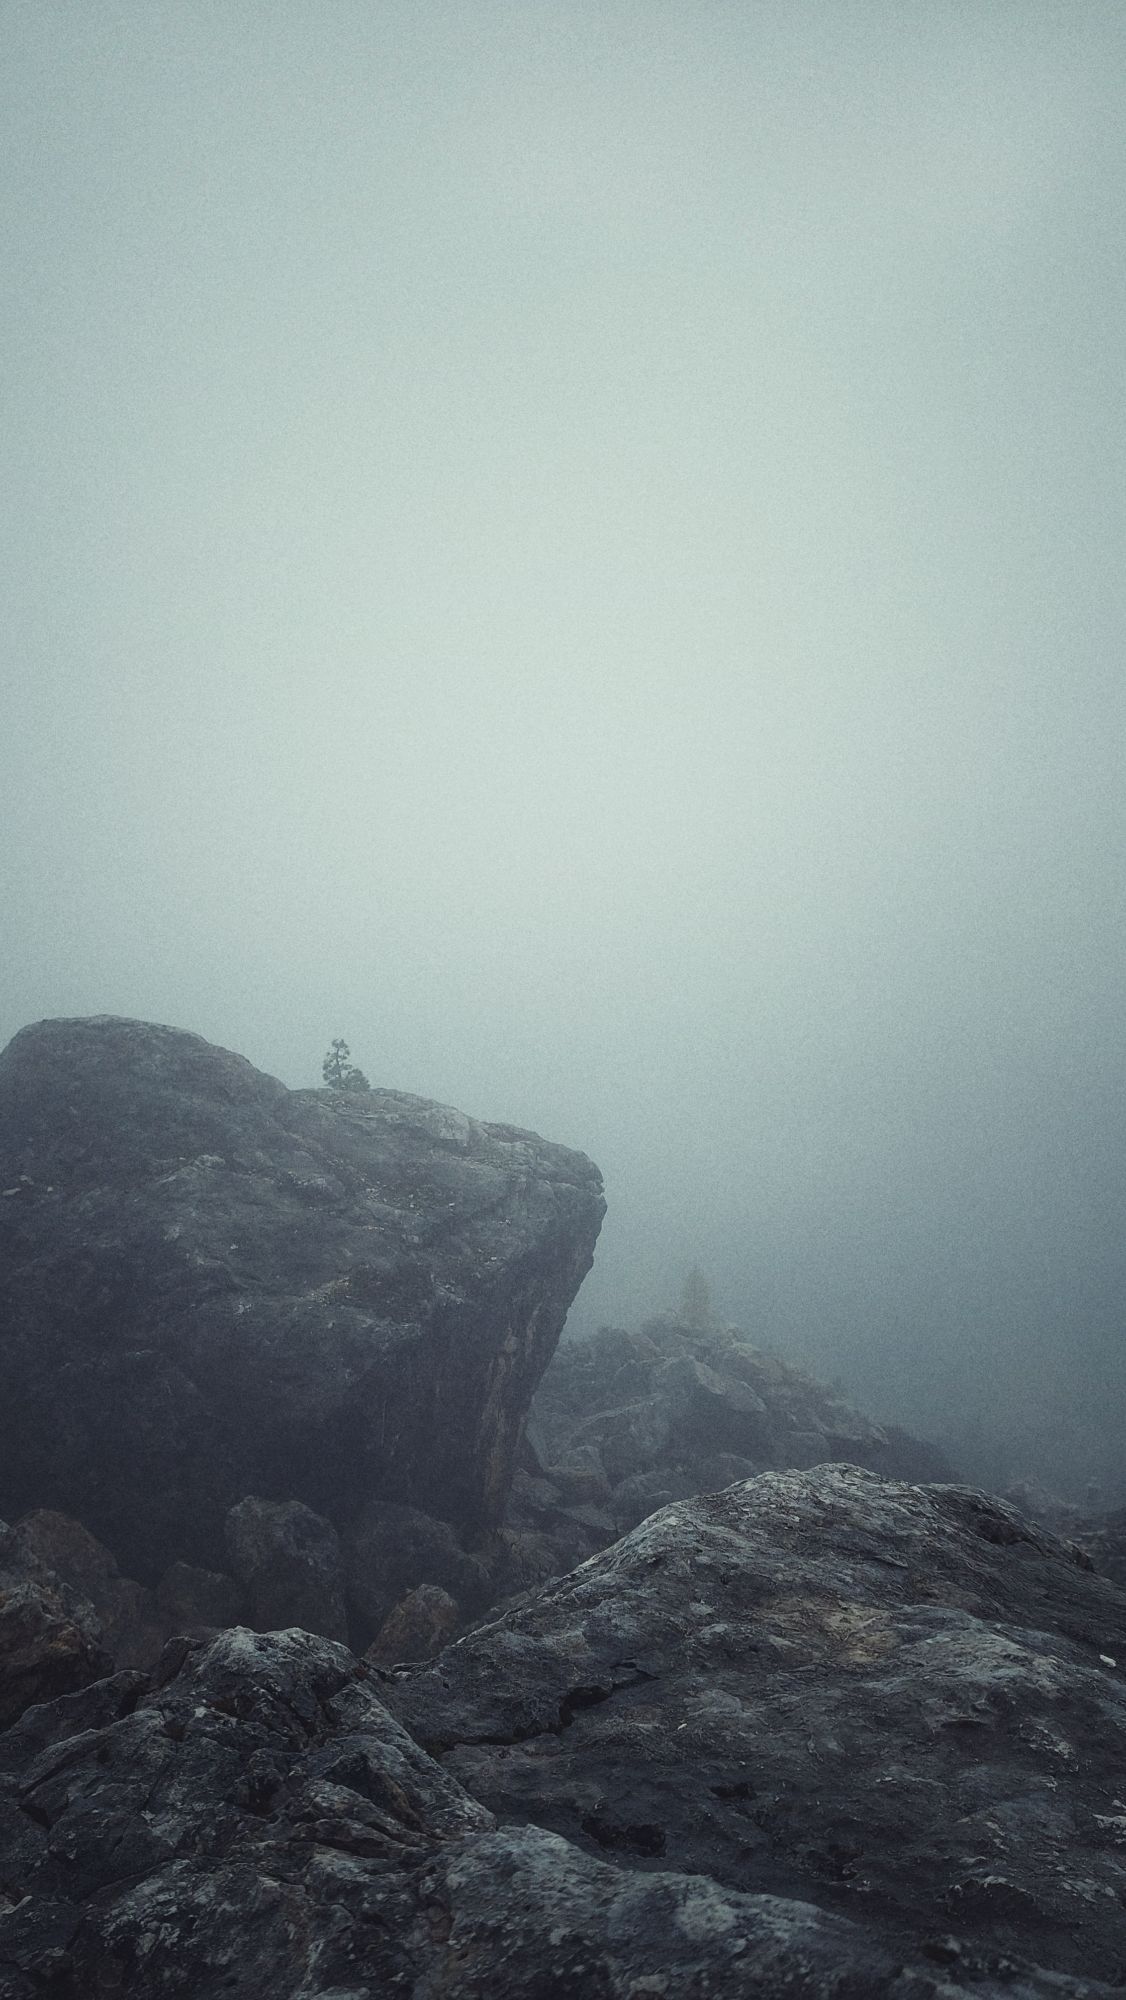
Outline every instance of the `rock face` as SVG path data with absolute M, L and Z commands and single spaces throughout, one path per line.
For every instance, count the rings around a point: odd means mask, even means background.
M 1126 1982 L 1126 1594 L 1091 1570 L 1087 1557 L 967 1488 L 888 1483 L 861 1469 L 831 1464 L 806 1473 L 773 1473 L 653 1515 L 614 1547 L 389 1685 L 387 1698 L 414 1737 L 504 1822 L 537 1825 L 638 1869 L 690 1870 L 734 1890 L 801 1899 L 864 1924 L 910 1956 L 944 1957 L 952 1968 L 1009 1956 L 1065 1973 Z
M 239 1621 L 245 1607 L 244 1595 L 232 1578 L 177 1563 L 169 1568 L 155 1592 L 122 1575 L 110 1552 L 78 1523 L 50 1510 L 35 1510 L 12 1527 L 0 1522 L 0 1729 L 27 1707 L 120 1668 L 148 1670 L 173 1634 L 199 1636 Z
M 30 1711 L 0 1739 L 0 2000 L 82 2000 L 122 1994 L 144 2000 L 388 2000 L 706 2000 L 1077 2000 L 1090 2000 L 1110 1988 L 979 1964 L 947 1940 L 914 1969 L 855 1924 L 805 1904 L 738 1892 L 694 1874 L 636 1871 L 627 1852 L 608 1862 L 535 1825 L 504 1826 L 405 1733 L 378 1698 L 383 1682 L 342 1648 L 299 1631 L 259 1635 L 237 1628 L 206 1643 L 173 1642 L 154 1676 L 124 1673 Z
M 173 1561 L 223 1571 L 225 1513 L 248 1495 L 304 1503 L 343 1531 L 370 1498 L 414 1506 L 474 1534 L 495 1526 L 504 1507 L 521 1425 L 574 1293 L 590 1264 L 604 1206 L 598 1173 L 582 1155 L 399 1092 L 293 1091 L 189 1033 L 112 1018 L 44 1022 L 17 1035 L 0 1058 L 0 1510 L 48 1507 L 75 1516 L 111 1549 L 126 1571 L 152 1586 Z
M 507 1517 L 509 1536 L 497 1579 L 513 1593 L 567 1570 L 672 1501 L 719 1489 L 768 1469 L 800 1468 L 840 1459 L 901 1479 L 952 1479 L 955 1473 L 935 1447 L 898 1429 L 876 1425 L 833 1392 L 797 1368 L 755 1346 L 737 1327 L 692 1326 L 679 1318 L 652 1319 L 637 1331 L 605 1327 L 589 1338 L 565 1341 L 558 1349 L 535 1397 Z

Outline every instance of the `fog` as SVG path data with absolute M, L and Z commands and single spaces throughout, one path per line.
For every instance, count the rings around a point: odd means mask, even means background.
M 1 1039 L 39 1016 L 114 1011 L 191 1027 L 295 1085 L 316 1083 L 330 1038 L 342 1035 L 370 1077 L 586 1149 L 603 1167 L 611 1212 L 573 1321 L 632 1320 L 668 1302 L 697 1261 L 723 1314 L 843 1385 L 868 1409 L 944 1437 L 973 1474 L 1124 1492 L 1123 734 L 1125 11 L 1112 4 L 594 4 L 594 0 L 333 0 L 333 4 L 9 0 L 0 12 L 5 483 Z

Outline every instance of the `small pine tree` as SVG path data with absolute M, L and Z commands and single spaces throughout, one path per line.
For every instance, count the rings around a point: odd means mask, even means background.
M 713 1318 L 710 1291 L 706 1280 L 699 1266 L 695 1264 L 687 1275 L 682 1289 L 679 1316 L 684 1324 L 694 1330 L 701 1331 L 709 1326 Z
M 370 1090 L 370 1084 L 364 1073 L 351 1062 L 349 1046 L 343 1039 L 334 1039 L 322 1063 L 322 1074 L 324 1082 L 331 1090 L 356 1092 Z

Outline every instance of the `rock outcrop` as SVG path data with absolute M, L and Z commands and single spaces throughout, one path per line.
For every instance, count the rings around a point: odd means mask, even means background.
M 0 1531 L 0 2000 L 386 2000 L 1067 2000 L 1126 1991 L 1126 1593 L 1079 1547 L 1004 1504 L 948 1482 L 931 1448 L 878 1426 L 738 1333 L 666 1320 L 565 1347 L 528 1406 L 593 1250 L 603 1207 L 597 1173 L 582 1156 L 398 1093 L 293 1092 L 195 1036 L 100 1019 L 28 1029 L 0 1058 L 0 1502 L 23 1517 Z M 1121 1519 L 1091 1525 L 1094 1560 L 1120 1561 Z
M 150 2000 L 388 2000 L 706 2000 L 1094 2000 L 1110 1988 L 982 1962 L 945 1937 L 914 1968 L 861 1926 L 807 1904 L 738 1892 L 697 1874 L 636 1870 L 627 1851 L 609 1861 L 533 1824 L 503 1825 L 407 1735 L 378 1697 L 383 1682 L 342 1648 L 299 1631 L 260 1635 L 238 1628 L 203 1644 L 173 1643 L 155 1675 L 121 1674 L 29 1712 L 0 1739 L 0 2000 L 86 2000 L 108 1994 Z
M 534 1399 L 506 1520 L 507 1532 L 497 1565 L 498 1594 L 518 1592 L 569 1569 L 672 1501 L 719 1489 L 768 1469 L 799 1469 L 837 1459 L 890 1476 L 915 1481 L 952 1480 L 955 1472 L 934 1446 L 897 1428 L 874 1424 L 836 1393 L 777 1355 L 758 1348 L 740 1329 L 662 1316 L 633 1331 L 612 1327 L 560 1344 Z
M 1028 1958 L 1056 1972 L 1126 1982 L 1126 1593 L 1093 1572 L 1083 1554 L 969 1488 L 888 1483 L 861 1469 L 833 1464 L 804 1473 L 774 1473 L 654 1514 L 614 1547 L 467 1636 L 426 1667 L 399 1671 L 386 1698 L 414 1737 L 506 1824 L 536 1824 L 599 1856 L 708 1877 L 730 1890 L 799 1899 L 862 1924 L 900 1951 L 961 1967 Z
M 584 1157 L 507 1126 L 481 1124 L 451 1109 L 396 1092 L 290 1091 L 243 1060 L 188 1033 L 115 1018 L 44 1022 L 17 1035 L 0 1058 L 0 1509 L 11 1517 L 44 1506 L 78 1518 L 133 1576 L 152 1586 L 172 1563 L 225 1571 L 224 1516 L 246 1497 L 305 1504 L 343 1534 L 372 1499 L 420 1509 L 472 1537 L 493 1529 L 503 1513 L 523 1417 L 590 1261 L 604 1208 L 598 1172 Z

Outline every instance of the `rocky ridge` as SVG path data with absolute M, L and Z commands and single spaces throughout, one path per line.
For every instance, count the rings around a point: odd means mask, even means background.
M 896 1427 L 876 1425 L 839 1395 L 775 1353 L 762 1349 L 738 1328 L 665 1314 L 633 1330 L 605 1326 L 589 1337 L 564 1339 L 552 1359 L 533 1401 L 507 1514 L 497 1583 L 517 1592 L 572 1568 L 672 1501 L 719 1489 L 769 1469 L 799 1469 L 836 1459 L 907 1480 L 952 1480 L 956 1474 L 936 1447 Z

